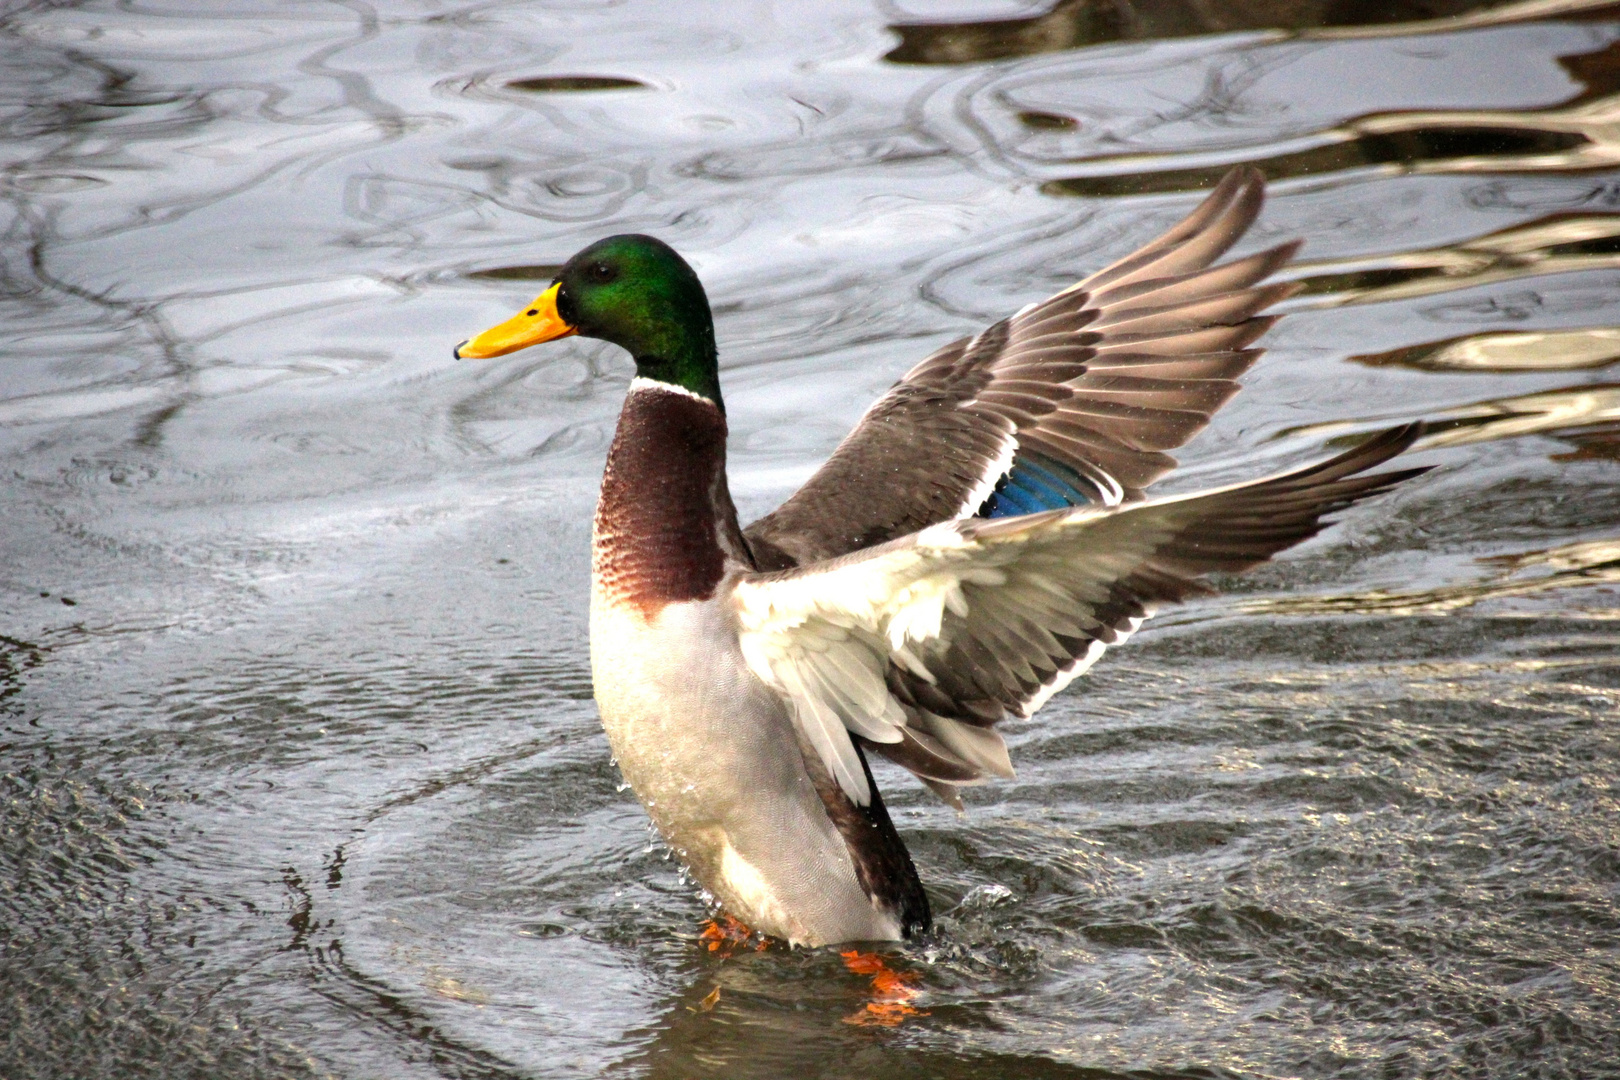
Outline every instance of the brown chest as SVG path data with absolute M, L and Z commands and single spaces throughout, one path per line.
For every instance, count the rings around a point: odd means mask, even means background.
M 635 609 L 647 619 L 670 603 L 711 598 L 725 571 L 725 539 L 736 527 L 724 479 L 726 427 L 724 417 L 712 403 L 654 385 L 634 388 L 626 399 L 606 465 L 593 536 L 593 574 L 595 587 L 607 603 Z

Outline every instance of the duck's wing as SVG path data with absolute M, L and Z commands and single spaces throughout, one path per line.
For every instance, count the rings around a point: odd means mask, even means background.
M 1299 245 L 1291 243 L 1216 267 L 1211 265 L 1249 229 L 1263 202 L 1263 178 L 1253 167 L 1231 170 L 1194 213 L 1149 245 L 1047 300 L 1030 306 L 973 337 L 952 342 L 921 362 L 873 405 L 818 472 L 782 506 L 744 531 L 761 569 L 780 569 L 836 557 L 946 521 L 981 514 L 992 518 L 1074 505 L 1114 505 L 1140 497 L 1141 490 L 1176 464 L 1164 451 L 1185 444 L 1238 389 L 1235 380 L 1260 354 L 1249 347 L 1275 320 L 1257 314 L 1295 290 L 1291 284 L 1258 285 L 1289 260 Z
M 1109 507 L 1075 508 L 999 520 L 971 519 L 943 523 L 899 540 L 812 566 L 742 577 L 732 592 L 744 655 L 753 672 L 783 695 L 805 738 L 852 801 L 866 806 L 871 792 L 852 738 L 909 768 L 952 802 L 952 785 L 1012 774 L 1004 743 L 991 726 L 1007 716 L 1027 716 L 1141 623 L 1155 605 L 1208 591 L 1199 575 L 1249 568 L 1324 528 L 1323 517 L 1425 470 L 1420 468 L 1361 475 L 1409 447 L 1422 429 L 1416 424 L 1386 432 L 1328 461 L 1270 478 L 1202 493 Z

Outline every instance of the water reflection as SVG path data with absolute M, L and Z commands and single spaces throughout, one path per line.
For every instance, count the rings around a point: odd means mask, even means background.
M 1347 359 L 1374 367 L 1395 366 L 1432 371 L 1521 372 L 1599 369 L 1620 360 L 1620 328 L 1597 328 L 1541 332 L 1527 331 L 1475 334 L 1408 346 L 1380 353 L 1355 355 Z
M 1488 578 L 1467 584 L 1412 591 L 1376 590 L 1339 595 L 1274 598 L 1245 602 L 1240 609 L 1252 615 L 1378 614 L 1392 616 L 1448 614 L 1488 601 L 1526 597 L 1567 589 L 1587 590 L 1620 584 L 1620 537 L 1484 558 L 1479 562 L 1494 571 Z M 1576 604 L 1585 598 L 1596 604 L 1581 614 L 1593 618 L 1620 618 L 1620 611 L 1612 603 L 1612 594 L 1587 594 L 1569 598 Z
M 483 280 L 548 282 L 554 279 L 561 269 L 563 264 L 538 264 L 503 267 L 467 272 L 466 277 Z
M 1373 256 L 1350 265 L 1301 261 L 1292 268 L 1300 274 L 1304 294 L 1328 296 L 1332 303 L 1373 303 L 1414 298 L 1526 278 L 1620 267 L 1620 214 L 1561 213 L 1439 248 Z
M 0 635 L 0 710 L 7 709 L 6 701 L 21 691 L 24 673 L 39 666 L 44 660 L 43 650 L 36 644 L 17 638 Z
M 1073 118 L 1053 113 L 1030 110 L 1024 110 L 1016 114 L 1018 120 L 1027 127 L 1039 131 L 1072 131 L 1079 127 L 1078 121 Z
M 1433 113 L 1367 117 L 1321 135 L 1329 143 L 1307 150 L 1247 161 L 1275 181 L 1373 168 L 1391 172 L 1485 172 L 1591 168 L 1607 162 L 1592 159 L 1593 140 L 1587 130 L 1563 130 L 1555 119 L 1517 114 L 1499 126 L 1480 114 Z M 1041 189 L 1048 194 L 1099 197 L 1208 189 L 1231 163 L 1186 169 L 1149 169 L 1126 175 L 1085 176 L 1046 182 Z M 1600 125 L 1606 129 L 1611 118 L 1604 114 Z
M 1302 0 L 1298 2 L 1212 5 L 1191 0 L 1115 0 L 1106 4 L 1089 0 L 1060 0 L 1043 13 L 1022 18 L 942 22 L 919 18 L 890 24 L 901 40 L 883 59 L 899 64 L 957 64 L 1033 56 L 1120 41 L 1136 41 L 1259 30 L 1287 30 L 1400 25 L 1400 33 L 1415 33 L 1464 25 L 1489 25 L 1533 16 L 1506 0 Z M 1612 0 L 1565 1 L 1549 12 L 1547 4 L 1535 4 L 1533 17 L 1546 17 L 1560 10 L 1584 12 L 1612 6 Z
M 504 84 L 510 89 L 539 93 L 566 92 L 590 92 L 612 90 L 649 89 L 648 84 L 632 79 L 618 77 L 573 75 L 556 75 L 552 76 L 538 76 L 508 81 Z
M 1244 159 L 1274 181 L 1374 169 L 1386 174 L 1449 174 L 1575 172 L 1617 167 L 1620 158 L 1620 41 L 1593 52 L 1559 58 L 1559 62 L 1584 89 L 1558 107 L 1532 110 L 1406 110 L 1366 115 L 1312 135 L 1314 146 L 1281 154 L 1249 157 Z M 1098 197 L 1202 189 L 1212 186 L 1233 161 L 1176 168 L 1173 157 L 1141 155 L 1130 159 L 1131 171 L 1048 180 L 1041 189 L 1048 194 Z M 1108 156 L 1089 159 L 1106 163 Z
M 1566 388 L 1482 401 L 1426 413 L 1432 430 L 1417 444 L 1422 447 L 1452 447 L 1531 435 L 1563 435 L 1577 432 L 1583 437 L 1620 429 L 1620 383 L 1589 383 Z M 1285 428 L 1277 437 L 1335 435 L 1349 428 L 1371 427 L 1382 421 L 1378 419 L 1367 418 Z

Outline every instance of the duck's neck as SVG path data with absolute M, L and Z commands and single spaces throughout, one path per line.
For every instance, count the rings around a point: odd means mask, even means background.
M 594 525 L 592 578 L 603 600 L 613 605 L 633 607 L 649 620 L 668 604 L 712 598 L 730 563 L 752 566 L 726 482 L 725 457 L 727 430 L 724 415 L 714 402 L 681 387 L 638 377 L 626 398 L 608 456 Z

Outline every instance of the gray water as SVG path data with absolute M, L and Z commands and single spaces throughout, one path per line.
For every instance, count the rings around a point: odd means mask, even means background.
M 1213 1077 L 1620 1076 L 1620 314 L 1620 8 L 1573 0 L 1501 5 L 1442 0 L 1195 4 L 1189 0 L 720 3 L 101 1 L 7 4 L 0 23 L 0 1077 Z M 1241 394 L 1187 450 L 1166 491 L 1231 480 L 1314 458 L 1356 433 L 1419 416 L 1439 423 L 1413 459 L 1439 467 L 1284 558 L 1154 622 L 1031 721 L 1009 726 L 1018 780 L 971 790 L 961 818 L 891 770 L 879 774 L 939 914 L 937 934 L 886 954 L 917 981 L 919 1014 L 892 1028 L 852 1025 L 871 989 L 830 950 L 709 953 L 696 937 L 708 913 L 617 780 L 590 696 L 585 619 L 589 519 L 601 460 L 631 369 L 613 348 L 576 340 L 491 361 L 453 363 L 451 345 L 527 302 L 568 254 L 606 232 L 652 231 L 690 256 L 713 297 L 733 432 L 731 476 L 746 517 L 766 511 L 811 472 L 873 397 L 934 346 L 1045 295 L 1156 234 L 1240 161 L 1273 178 L 1266 215 L 1241 250 L 1305 236 L 1298 295 Z

